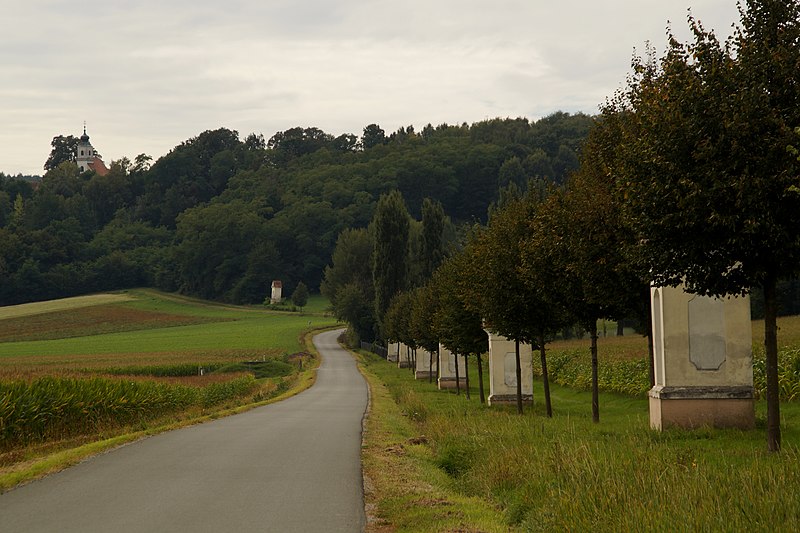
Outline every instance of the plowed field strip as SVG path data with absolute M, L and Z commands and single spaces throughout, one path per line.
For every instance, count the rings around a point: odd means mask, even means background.
M 126 306 L 110 305 L 77 308 L 15 318 L 10 318 L 0 321 L 0 342 L 10 342 L 59 339 L 122 332 L 227 321 L 226 319 L 206 317 L 179 315 L 138 309 Z
M 49 301 L 37 302 L 8 306 L 0 307 L 0 320 L 9 319 L 71 309 L 131 301 L 135 298 L 127 294 L 96 294 L 92 295 L 80 296 Z

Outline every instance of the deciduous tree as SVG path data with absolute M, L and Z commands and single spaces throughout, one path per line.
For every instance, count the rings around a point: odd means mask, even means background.
M 674 285 L 684 281 L 689 292 L 719 296 L 743 293 L 762 286 L 765 298 L 765 345 L 767 373 L 767 437 L 769 451 L 780 450 L 780 425 L 777 371 L 776 285 L 779 279 L 795 275 L 800 267 L 800 164 L 786 148 L 798 142 L 794 129 L 800 122 L 800 83 L 797 76 L 800 63 L 800 3 L 777 0 L 746 0 L 740 4 L 740 26 L 724 44 L 692 17 L 688 19 L 695 38 L 684 45 L 671 36 L 668 52 L 660 61 L 637 61 L 628 87 L 609 104 L 606 114 L 628 113 L 631 119 L 622 143 L 619 185 L 629 226 L 639 230 L 641 258 L 659 285 Z

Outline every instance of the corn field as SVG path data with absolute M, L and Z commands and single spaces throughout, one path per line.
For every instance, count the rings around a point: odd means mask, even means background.
M 649 389 L 649 370 L 646 358 L 631 359 L 622 357 L 618 358 L 601 359 L 598 370 L 598 387 L 603 391 L 644 397 Z M 591 366 L 588 348 L 558 351 L 554 350 L 548 354 L 548 372 L 551 380 L 560 385 L 581 390 L 589 390 L 591 386 Z M 779 351 L 779 396 L 782 401 L 800 401 L 800 349 L 790 349 L 784 348 Z M 756 398 L 764 398 L 766 394 L 766 370 L 763 346 L 756 346 L 753 355 L 753 383 Z M 541 376 L 541 371 L 537 358 L 534 358 L 534 374 Z
M 0 450 L 6 450 L 19 445 L 92 433 L 101 428 L 118 427 L 155 418 L 193 407 L 206 408 L 252 392 L 257 384 L 252 376 L 246 376 L 201 388 L 144 381 L 133 381 L 102 378 L 81 379 L 57 377 L 42 377 L 30 382 L 21 380 L 0 382 Z

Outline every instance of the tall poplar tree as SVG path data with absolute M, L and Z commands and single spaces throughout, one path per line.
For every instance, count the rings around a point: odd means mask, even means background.
M 424 280 L 428 280 L 437 267 L 440 265 L 444 258 L 444 240 L 445 214 L 441 202 L 428 198 L 424 198 L 422 205 L 422 274 Z
M 407 288 L 407 281 L 409 269 L 409 251 L 408 246 L 410 219 L 405 203 L 399 191 L 395 190 L 380 197 L 371 224 L 371 230 L 373 238 L 372 272 L 375 295 L 375 312 L 379 328 L 393 297 Z

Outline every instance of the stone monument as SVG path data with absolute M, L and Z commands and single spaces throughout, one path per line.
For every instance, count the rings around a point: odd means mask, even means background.
M 400 343 L 389 343 L 387 350 L 387 361 L 392 362 L 398 362 L 399 360 Z
M 488 399 L 488 405 L 517 405 L 516 347 L 514 341 L 486 329 L 489 340 L 489 359 L 490 391 Z M 529 405 L 533 403 L 533 383 L 532 348 L 530 344 L 520 343 L 520 356 L 522 383 L 522 402 Z
M 397 361 L 398 368 L 410 368 L 411 364 L 411 355 L 409 347 L 403 343 L 398 343 L 399 350 L 398 353 L 399 353 Z
M 271 285 L 271 291 L 270 304 L 279 304 L 282 300 L 282 282 L 279 280 L 274 280 Z
M 651 287 L 651 298 L 655 376 L 655 386 L 649 391 L 650 427 L 660 430 L 672 426 L 691 428 L 703 426 L 751 428 L 755 425 L 753 382 L 752 336 L 749 297 L 714 298 L 687 293 L 682 287 Z
M 438 358 L 436 354 L 428 351 L 420 347 L 417 351 L 416 356 L 415 379 L 420 380 L 424 379 L 426 380 L 437 375 Z
M 438 364 L 439 368 L 438 389 L 456 389 L 456 356 L 441 344 L 439 346 L 439 359 Z M 458 359 L 459 371 L 458 379 L 460 387 L 466 388 L 466 357 L 462 355 Z

